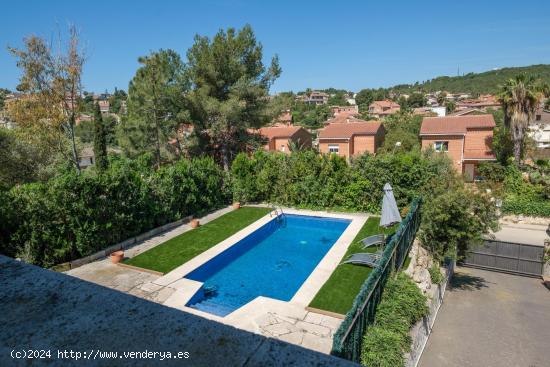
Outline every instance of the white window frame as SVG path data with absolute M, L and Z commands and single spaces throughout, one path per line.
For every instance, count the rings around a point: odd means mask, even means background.
M 448 148 L 449 142 L 447 141 L 435 141 L 433 145 L 435 151 L 438 152 L 448 152 Z
M 331 153 L 335 154 L 339 154 L 339 144 L 328 144 L 328 152 Z

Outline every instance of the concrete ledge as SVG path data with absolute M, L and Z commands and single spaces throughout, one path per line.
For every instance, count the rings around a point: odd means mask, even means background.
M 305 309 L 311 312 L 323 315 L 329 316 L 340 319 L 345 319 L 345 315 L 333 312 L 315 308 L 308 306 Z
M 164 274 L 164 273 L 148 269 L 135 266 L 118 262 L 120 263 L 117 263 L 118 266 L 131 269 L 148 273 L 160 276 L 163 276 Z
M 50 271 L 0 256 L 0 325 L 0 366 L 26 366 L 30 360 L 10 358 L 11 350 L 48 349 L 52 350 L 52 358 L 43 363 L 54 366 L 80 365 L 99 366 L 273 366 L 357 366 L 351 362 L 235 328 L 91 283 L 60 273 Z M 134 359 L 118 358 L 114 361 L 107 359 L 75 360 L 57 359 L 57 349 L 84 352 L 96 351 L 125 352 L 189 352 L 189 359 Z

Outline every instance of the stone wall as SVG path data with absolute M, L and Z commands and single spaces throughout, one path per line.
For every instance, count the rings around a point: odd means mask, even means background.
M 428 269 L 432 266 L 433 262 L 427 251 L 422 248 L 416 240 L 410 252 L 411 261 L 405 273 L 412 277 L 422 291 L 429 299 L 429 314 L 411 328 L 410 335 L 412 340 L 411 347 L 411 351 L 405 355 L 406 367 L 416 367 L 429 337 L 439 309 L 443 301 L 445 291 L 454 271 L 454 261 L 449 263 L 446 268 L 441 268 L 444 280 L 439 284 L 432 283 Z

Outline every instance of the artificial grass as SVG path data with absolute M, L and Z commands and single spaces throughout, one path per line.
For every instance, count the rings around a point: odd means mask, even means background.
M 271 210 L 270 208 L 250 207 L 244 207 L 230 212 L 204 225 L 192 230 L 186 232 L 124 262 L 126 264 L 156 271 L 166 273 L 174 269 L 229 237 L 264 216 Z
M 327 281 L 319 291 L 309 306 L 315 308 L 341 314 L 345 314 L 350 310 L 354 300 L 361 287 L 373 269 L 369 267 L 365 266 L 349 264 L 344 264 L 338 266 Z M 380 218 L 376 217 L 369 217 L 349 247 L 344 257 L 345 258 L 354 253 L 374 252 L 378 249 L 374 246 L 363 251 L 362 244 L 357 241 L 372 235 L 382 233 L 379 223 Z M 385 231 L 389 234 L 394 232 L 397 227 Z

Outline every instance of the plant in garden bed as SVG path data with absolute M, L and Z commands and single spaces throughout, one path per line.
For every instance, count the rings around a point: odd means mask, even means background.
M 402 272 L 388 280 L 380 303 L 377 308 L 375 319 L 373 324 L 366 332 L 363 339 L 361 359 L 362 364 L 371 367 L 395 367 L 404 365 L 404 354 L 410 350 L 411 340 L 409 334 L 410 328 L 424 316 L 428 314 L 427 299 L 411 278 Z
M 435 261 L 434 260 L 432 266 L 428 269 L 432 283 L 437 284 L 441 284 L 444 278 L 441 272 L 439 264 Z

